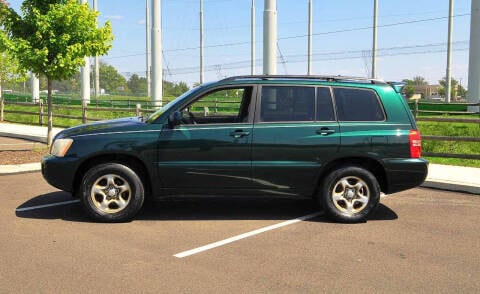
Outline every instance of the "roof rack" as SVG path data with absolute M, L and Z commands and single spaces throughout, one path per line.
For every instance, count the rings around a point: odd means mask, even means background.
M 220 80 L 222 82 L 227 81 L 231 81 L 245 79 L 260 79 L 264 80 L 281 79 L 299 79 L 320 80 L 330 82 L 344 82 L 348 81 L 369 83 L 376 84 L 386 84 L 385 80 L 377 79 L 373 79 L 361 77 L 356 77 L 336 75 L 276 75 L 244 75 L 240 76 L 234 76 L 230 77 Z

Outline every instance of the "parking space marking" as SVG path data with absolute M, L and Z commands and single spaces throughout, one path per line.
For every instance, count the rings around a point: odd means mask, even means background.
M 276 224 L 268 226 L 252 231 L 225 239 L 217 242 L 212 243 L 196 248 L 173 255 L 175 257 L 179 258 L 183 258 L 212 249 L 218 247 L 246 238 L 262 233 L 300 222 L 309 219 L 319 216 L 323 215 L 323 211 L 310 214 L 290 220 L 286 221 Z
M 49 204 L 33 206 L 29 207 L 19 208 L 16 209 L 16 212 L 19 212 L 32 210 L 44 208 L 56 206 L 66 205 L 68 204 L 77 203 L 81 201 L 77 199 L 78 200 L 73 200 L 61 202 Z

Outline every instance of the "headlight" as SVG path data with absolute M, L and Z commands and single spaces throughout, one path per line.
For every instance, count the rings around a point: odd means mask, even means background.
M 50 150 L 50 154 L 51 154 L 58 157 L 64 157 L 73 142 L 73 140 L 71 139 L 58 139 L 54 141 Z

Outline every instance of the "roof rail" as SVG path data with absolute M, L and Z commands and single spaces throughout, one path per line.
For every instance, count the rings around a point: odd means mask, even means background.
M 377 79 L 373 79 L 361 77 L 342 76 L 340 75 L 334 76 L 336 75 L 243 75 L 241 76 L 234 76 L 230 77 L 220 80 L 222 82 L 227 81 L 231 81 L 245 79 L 260 79 L 264 80 L 281 79 L 299 79 L 320 80 L 330 82 L 337 82 L 348 81 L 369 83 L 376 84 L 386 84 L 385 80 Z

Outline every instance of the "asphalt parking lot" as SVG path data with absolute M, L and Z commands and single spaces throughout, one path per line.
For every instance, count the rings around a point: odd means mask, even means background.
M 175 198 L 148 204 L 133 222 L 120 224 L 102 224 L 90 222 L 79 203 L 72 200 L 70 195 L 50 187 L 42 178 L 40 172 L 0 176 L 0 293 L 109 292 L 209 292 L 304 292 L 308 293 L 329 292 L 479 292 L 480 285 L 480 197 L 471 195 L 419 188 L 383 198 L 382 203 L 367 223 L 352 225 L 331 223 L 316 210 L 312 201 L 303 199 L 267 198 Z M 174 255 L 250 232 L 256 233 L 223 245 L 180 258 Z M 304 220 L 288 221 L 312 214 L 320 214 Z

